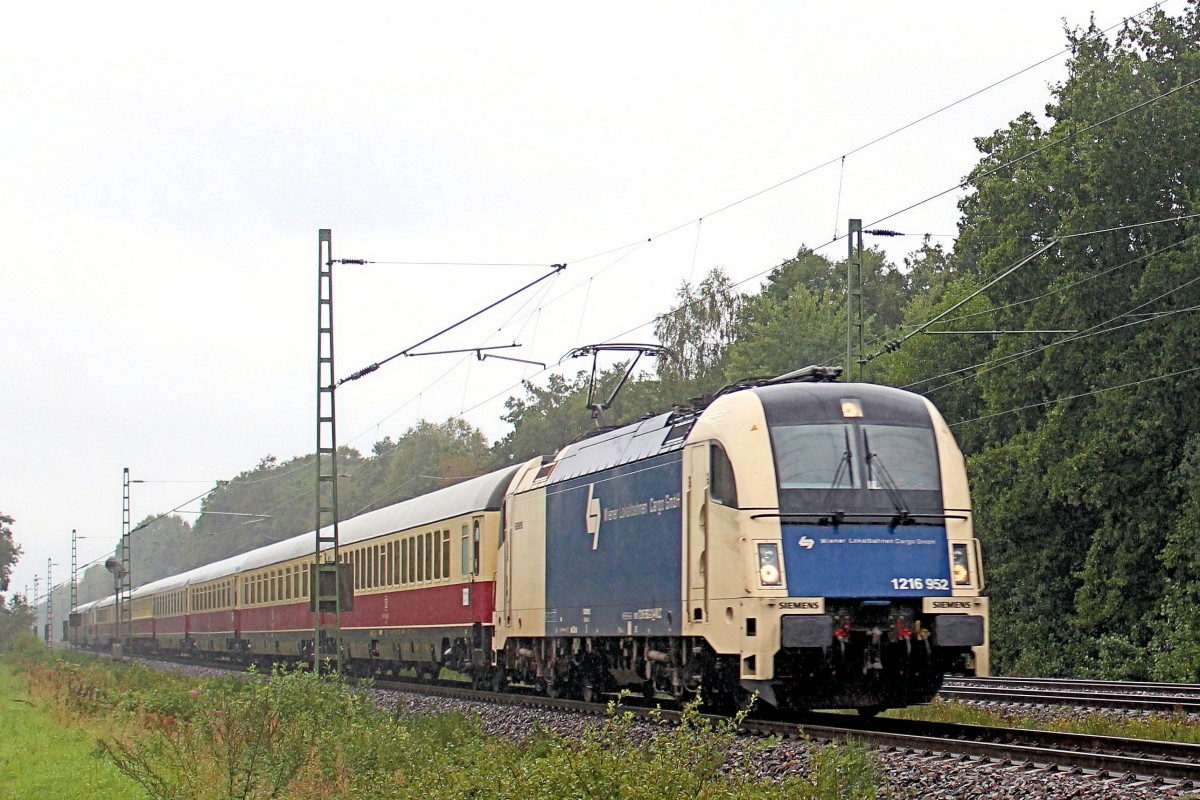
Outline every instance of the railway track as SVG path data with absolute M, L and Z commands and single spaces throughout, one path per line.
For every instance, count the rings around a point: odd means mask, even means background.
M 840 741 L 852 738 L 873 744 L 886 751 L 898 752 L 936 762 L 970 762 L 1017 771 L 1087 775 L 1132 786 L 1171 786 L 1188 791 L 1200 787 L 1200 744 L 1014 728 L 882 718 L 865 718 L 845 713 L 812 713 L 799 720 L 746 719 L 743 727 L 751 735 L 810 738 L 819 741 Z M 375 688 L 438 696 L 451 699 L 561 711 L 598 716 L 605 714 L 608 704 L 549 698 L 534 694 L 491 693 L 453 685 L 410 681 L 374 680 Z M 632 697 L 621 708 L 641 717 L 670 722 L 677 720 L 680 712 L 635 704 Z M 231 665 L 206 665 L 212 667 L 234 669 Z
M 991 678 L 987 679 L 948 679 L 939 694 L 944 699 L 984 702 L 1003 702 L 1042 705 L 1064 705 L 1162 712 L 1167 714 L 1184 713 L 1200 713 L 1200 684 L 1143 683 L 1053 679 Z
M 803 736 L 822 741 L 836 741 L 854 738 L 887 749 L 920 755 L 932 760 L 965 759 L 1020 770 L 1075 773 L 1131 783 L 1158 784 L 1170 783 L 1187 790 L 1200 786 L 1200 745 L 1194 744 L 1034 730 L 881 718 L 866 719 L 846 714 L 811 714 L 800 721 L 747 719 L 743 726 L 749 734 L 786 737 Z M 383 682 L 376 682 L 377 687 L 434 694 L 457 699 L 602 715 L 607 705 L 532 695 L 490 693 L 452 687 Z M 678 712 L 628 704 L 622 708 L 644 718 L 653 715 L 665 721 L 678 720 Z

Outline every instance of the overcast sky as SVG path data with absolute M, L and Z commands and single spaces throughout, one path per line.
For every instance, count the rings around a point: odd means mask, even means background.
M 955 186 L 976 162 L 974 142 L 1026 111 L 1042 115 L 1051 84 L 1065 77 L 1064 24 L 1111 26 L 1148 7 L 1148 0 L 884 3 L 396 3 L 20 4 L 7 7 L 0 33 L 0 200 L 3 320 L 0 503 L 25 551 L 10 588 L 22 592 L 53 558 L 55 583 L 69 579 L 71 530 L 79 531 L 81 564 L 111 552 L 121 532 L 122 467 L 132 470 L 134 521 L 168 510 L 273 454 L 282 461 L 315 450 L 317 235 L 331 228 L 334 257 L 401 263 L 338 267 L 335 276 L 336 372 L 342 376 L 389 356 L 543 274 L 547 264 L 568 263 L 562 275 L 432 345 L 435 350 L 519 343 L 515 356 L 553 364 L 574 346 L 608 340 L 651 341 L 653 316 L 669 308 L 678 285 L 719 265 L 752 292 L 765 272 L 806 245 L 841 259 L 848 217 L 914 235 L 884 242 L 897 264 L 927 233 L 951 247 L 957 219 L 954 192 L 893 217 L 896 212 Z M 504 434 L 503 402 L 525 379 L 544 380 L 539 367 L 459 356 L 400 359 L 338 392 L 338 439 L 361 450 L 416 423 L 462 414 L 494 440 Z M 976 92 L 980 94 L 869 147 L 862 146 Z

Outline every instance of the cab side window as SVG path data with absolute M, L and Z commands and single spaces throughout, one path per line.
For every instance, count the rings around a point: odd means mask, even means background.
M 710 495 L 712 500 L 723 505 L 736 508 L 738 505 L 736 483 L 732 465 L 723 447 L 717 443 L 713 443 L 710 447 L 710 462 L 711 466 Z

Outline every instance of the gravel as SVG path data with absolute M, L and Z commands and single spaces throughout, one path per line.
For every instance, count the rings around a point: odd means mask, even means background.
M 1033 798 L 1048 800 L 1161 800 L 1165 798 L 1200 798 L 1196 790 L 1183 790 L 1171 785 L 1157 786 L 1121 778 L 1103 779 L 1091 775 L 979 762 L 975 759 L 943 754 L 928 755 L 882 750 L 878 754 L 889 788 L 897 800 L 1022 800 Z M 374 700 L 383 709 L 403 715 L 429 715 L 455 711 L 478 717 L 489 734 L 517 741 L 527 740 L 539 725 L 567 737 L 578 737 L 588 728 L 601 723 L 596 716 L 454 699 L 393 690 L 371 689 Z M 764 778 L 806 774 L 810 761 L 810 745 L 802 739 L 787 739 L 761 751 L 752 766 Z M 197 676 L 228 675 L 226 670 L 164 662 L 150 663 Z M 1038 709 L 1058 717 L 1073 709 L 1024 706 L 1018 711 L 1023 717 Z M 635 735 L 653 736 L 658 729 L 651 723 L 635 722 Z M 1114 712 L 1132 719 L 1150 712 Z M 1097 713 L 1097 709 L 1087 709 L 1084 713 Z M 994 704 L 982 704 L 995 710 Z
M 879 756 L 888 786 L 896 798 L 939 800 L 1023 800 L 1030 797 L 1051 800 L 1154 800 L 1195 796 L 1195 792 L 1121 779 L 1101 779 L 1091 775 L 981 763 L 977 760 L 940 754 L 926 755 L 881 750 Z M 526 740 L 538 725 L 568 737 L 579 737 L 586 728 L 600 724 L 595 716 L 461 700 L 404 692 L 373 689 L 377 704 L 393 712 L 400 705 L 400 714 L 426 715 L 455 711 L 478 716 L 488 733 L 518 741 Z M 764 778 L 806 774 L 810 761 L 809 744 L 801 739 L 785 739 L 759 753 L 753 766 Z M 655 734 L 657 727 L 649 723 L 634 722 L 647 737 Z

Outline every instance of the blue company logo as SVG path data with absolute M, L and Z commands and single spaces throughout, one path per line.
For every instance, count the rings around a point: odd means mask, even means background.
M 814 539 L 807 536 L 802 536 L 798 541 L 798 545 L 803 548 L 811 551 L 815 543 Z
M 598 539 L 602 514 L 600 498 L 594 495 L 594 484 L 589 484 L 588 491 L 587 503 L 585 507 L 586 525 L 586 532 L 592 536 L 592 551 L 596 550 L 598 546 Z

